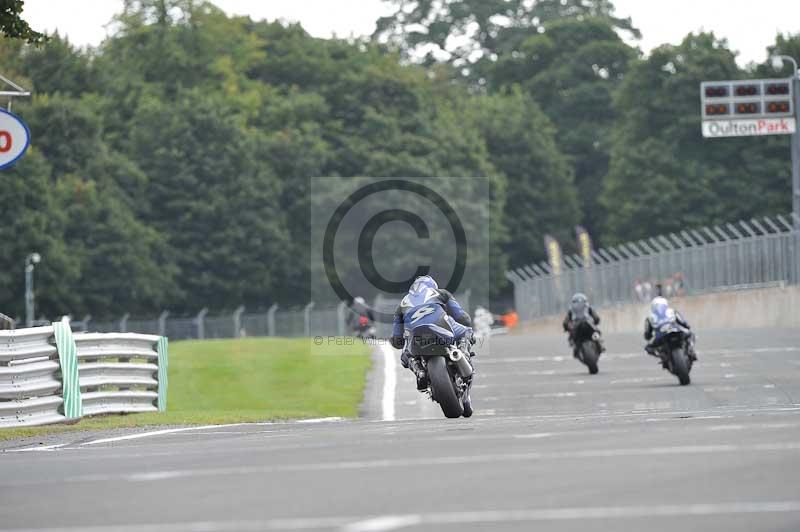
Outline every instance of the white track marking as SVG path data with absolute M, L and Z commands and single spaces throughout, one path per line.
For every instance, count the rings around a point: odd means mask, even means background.
M 104 438 L 90 441 L 80 444 L 83 446 L 87 446 L 106 443 L 111 443 L 146 438 L 156 436 L 181 432 L 192 431 L 215 429 L 247 425 L 244 423 L 234 423 L 236 424 L 209 425 L 194 427 L 188 427 L 169 429 L 165 429 L 154 431 L 132 434 L 116 437 Z
M 26 452 L 49 451 L 53 451 L 56 449 L 69 445 L 65 443 L 63 444 L 58 444 L 42 446 L 42 445 L 32 447 L 17 449 L 10 449 L 3 452 Z
M 800 501 L 781 501 L 779 502 L 749 502 L 714 504 L 700 504 L 612 507 L 583 507 L 544 509 L 458 512 L 425 514 L 412 514 L 407 516 L 409 520 L 420 525 L 456 525 L 488 523 L 605 519 L 628 519 L 633 518 L 699 516 L 759 513 L 790 513 L 800 512 Z M 344 526 L 343 531 L 350 530 Z
M 774 452 L 793 452 L 800 451 L 800 442 L 776 443 L 768 442 L 756 444 L 743 445 L 729 444 L 635 448 L 594 449 L 579 451 L 532 452 L 419 458 L 414 462 L 419 466 L 447 466 L 467 464 L 494 464 L 514 462 L 566 459 L 620 458 L 639 456 L 697 455 L 704 454 Z M 264 474 L 283 472 L 292 473 L 397 468 L 408 467 L 408 461 L 404 459 L 377 459 L 374 460 L 330 462 L 260 466 L 253 465 L 234 467 L 153 471 L 146 474 L 107 474 L 89 475 L 43 480 L 34 484 L 81 482 L 104 482 L 120 480 L 134 482 L 201 477 Z M 18 484 L 13 482 L 3 483 L 3 487 L 11 487 Z
M 80 444 L 82 446 L 86 446 L 147 438 L 156 436 L 180 433 L 190 431 L 201 431 L 226 428 L 230 427 L 274 425 L 280 423 L 270 422 L 253 422 L 251 423 L 238 423 L 185 427 L 170 429 L 165 429 L 140 433 L 131 434 L 123 436 L 105 438 L 94 440 Z M 337 417 L 326 417 L 322 418 L 301 419 L 290 422 L 283 422 L 283 424 L 314 424 L 326 422 L 332 422 L 341 421 L 345 418 Z M 209 434 L 220 434 L 220 432 L 209 432 Z M 250 432 L 253 434 L 266 432 L 263 431 L 259 432 Z M 230 434 L 238 434 L 241 432 L 230 432 Z
M 339 417 L 325 417 L 321 418 L 301 419 L 296 421 L 296 423 L 307 424 L 314 424 L 318 423 L 329 422 L 340 421 L 345 418 Z
M 388 515 L 356 522 L 343 527 L 343 532 L 381 532 L 394 530 L 420 524 L 423 521 L 420 515 Z
M 800 501 L 788 501 L 744 501 L 729 503 L 696 503 L 692 504 L 591 507 L 540 508 L 509 510 L 493 510 L 448 512 L 386 516 L 299 518 L 241 521 L 214 521 L 147 524 L 131 524 L 12 529 L 5 532 L 175 532 L 192 531 L 215 532 L 221 531 L 244 532 L 268 530 L 312 530 L 338 528 L 343 532 L 377 532 L 415 526 L 437 531 L 443 526 L 488 523 L 499 523 L 628 519 L 662 517 L 709 516 L 772 513 L 800 513 Z
M 555 434 L 551 433 L 531 433 L 529 434 L 517 434 L 512 437 L 520 439 L 538 439 L 551 437 Z
M 382 343 L 380 347 L 383 353 L 384 374 L 382 398 L 382 421 L 395 421 L 395 407 L 397 380 L 395 361 L 396 354 L 394 349 L 390 346 Z

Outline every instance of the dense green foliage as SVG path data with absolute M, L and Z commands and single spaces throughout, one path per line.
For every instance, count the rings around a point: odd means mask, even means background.
M 30 43 L 38 44 L 45 40 L 45 36 L 31 28 L 21 15 L 24 5 L 24 0 L 0 0 L 0 35 L 4 35 L 11 38 L 23 39 Z
M 709 34 L 689 35 L 681 45 L 660 47 L 646 58 L 624 39 L 639 35 L 631 20 L 617 18 L 610 0 L 449 0 L 385 0 L 397 8 L 395 15 L 380 20 L 373 40 L 312 39 L 300 26 L 230 17 L 209 3 L 196 0 L 127 0 L 110 36 L 98 49 L 78 50 L 57 35 L 38 48 L 17 39 L 0 40 L 0 71 L 35 91 L 31 102 L 15 102 L 15 110 L 31 125 L 33 148 L 14 168 L 0 171 L 0 309 L 16 316 L 22 314 L 22 260 L 34 250 L 45 258 L 37 268 L 37 302 L 43 315 L 91 313 L 96 319 L 128 313 L 153 315 L 165 307 L 176 313 L 247 306 L 251 311 L 277 302 L 284 306 L 307 302 L 309 277 L 319 271 L 309 267 L 309 179 L 318 176 L 486 176 L 491 184 L 491 253 L 480 258 L 492 268 L 491 293 L 502 293 L 504 268 L 543 259 L 542 235 L 552 233 L 571 251 L 574 224 L 586 225 L 598 243 L 611 243 L 685 227 L 789 210 L 788 138 L 705 140 L 700 136 L 698 82 L 707 79 L 779 76 L 766 63 L 741 70 L 726 43 Z M 778 36 L 772 50 L 800 57 L 800 36 Z

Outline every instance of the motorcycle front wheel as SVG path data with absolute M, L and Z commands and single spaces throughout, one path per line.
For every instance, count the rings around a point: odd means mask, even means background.
M 681 385 L 688 385 L 691 381 L 689 374 L 689 365 L 688 358 L 683 348 L 676 348 L 671 353 L 673 373 L 677 376 Z
M 588 368 L 590 374 L 597 374 L 599 370 L 597 365 L 598 359 L 598 351 L 594 341 L 587 341 L 582 344 L 581 348 L 583 356 L 583 361 Z
M 432 356 L 427 359 L 426 367 L 434 399 L 439 403 L 443 413 L 448 418 L 457 418 L 462 416 L 463 412 L 463 406 L 456 393 L 454 385 L 447 368 L 446 362 L 444 356 Z

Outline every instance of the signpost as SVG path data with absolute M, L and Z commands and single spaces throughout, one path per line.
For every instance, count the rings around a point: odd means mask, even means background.
M 787 56 L 778 56 L 774 59 L 790 59 L 794 65 L 793 76 L 789 78 L 749 80 L 712 81 L 701 83 L 702 136 L 708 138 L 779 135 L 792 135 L 791 145 L 792 183 L 792 202 L 795 228 L 800 229 L 800 133 L 797 126 L 797 114 L 800 107 L 800 73 L 794 60 Z

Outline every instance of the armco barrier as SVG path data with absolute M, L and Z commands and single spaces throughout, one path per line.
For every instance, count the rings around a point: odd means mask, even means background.
M 0 427 L 31 426 L 62 422 L 94 414 L 162 411 L 166 409 L 167 387 L 167 339 L 159 336 L 125 333 L 109 333 L 73 334 L 67 323 L 58 322 L 50 326 L 0 332 Z

